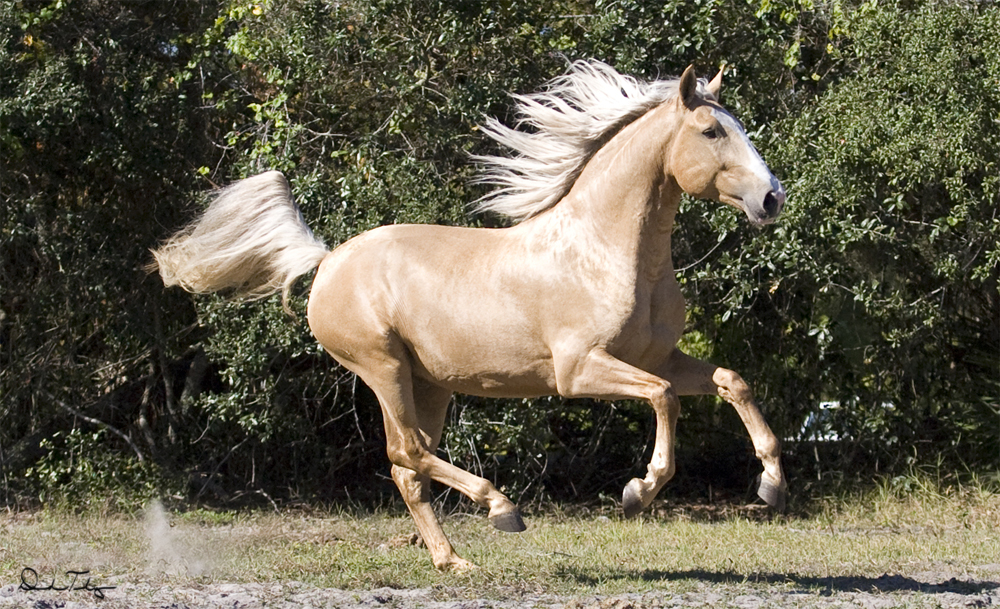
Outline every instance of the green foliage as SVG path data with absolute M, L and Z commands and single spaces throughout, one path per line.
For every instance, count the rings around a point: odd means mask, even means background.
M 841 23 L 838 77 L 815 102 L 776 122 L 762 144 L 767 159 L 790 191 L 785 215 L 777 226 L 755 235 L 737 226 L 738 240 L 724 236 L 732 227 L 709 216 L 708 223 L 719 236 L 721 254 L 685 279 L 699 292 L 695 300 L 717 319 L 697 319 L 696 326 L 714 339 L 716 351 L 763 388 L 769 421 L 787 437 L 794 438 L 803 421 L 821 399 L 841 402 L 832 421 L 843 443 L 822 458 L 822 474 L 859 466 L 890 470 L 943 457 L 951 467 L 995 470 L 1000 463 L 997 398 L 1000 393 L 1000 304 L 997 291 L 998 193 L 996 121 L 1000 114 L 996 51 L 998 11 L 993 6 L 925 3 L 912 10 L 866 2 Z M 806 461 L 813 448 L 804 444 L 800 459 Z
M 139 461 L 133 456 L 124 455 L 113 449 L 104 430 L 89 433 L 75 427 L 67 432 L 58 431 L 40 442 L 46 454 L 23 472 L 27 482 L 40 493 L 37 499 L 42 503 L 80 513 L 93 512 L 137 512 L 153 499 L 177 491 L 177 480 L 171 480 L 154 464 Z
M 131 484 L 142 498 L 161 488 L 199 500 L 337 498 L 390 490 L 379 409 L 371 393 L 317 347 L 304 322 L 304 280 L 290 320 L 275 300 L 240 304 L 168 290 L 144 272 L 149 249 L 193 215 L 205 189 L 271 168 L 286 172 L 308 223 L 330 246 L 385 223 L 495 224 L 496 218 L 469 218 L 467 206 L 484 192 L 471 184 L 469 154 L 497 152 L 475 129 L 485 115 L 511 119 L 509 93 L 533 91 L 576 58 L 596 57 L 643 78 L 678 74 L 691 63 L 704 75 L 726 63 L 724 98 L 790 192 L 780 223 L 758 232 L 725 206 L 685 200 L 674 240 L 675 262 L 690 305 L 685 350 L 737 370 L 755 386 L 772 428 L 793 441 L 820 401 L 840 401 L 829 425 L 844 440 L 828 447 L 789 443 L 789 466 L 810 476 L 861 464 L 896 473 L 932 459 L 982 472 L 999 469 L 1000 336 L 998 183 L 1000 59 L 998 11 L 992 3 L 815 3 L 807 0 L 587 1 L 484 3 L 437 1 L 76 2 L 26 0 L 0 5 L 0 198 L 0 413 L 4 501 L 57 496 L 77 505 Z M 617 494 L 624 480 L 642 471 L 653 421 L 646 405 L 558 400 L 487 400 L 457 397 L 441 452 L 459 465 L 490 477 L 524 500 Z M 710 484 L 739 487 L 756 473 L 745 431 L 732 409 L 713 397 L 686 401 L 679 430 L 680 466 L 674 492 L 700 492 Z
M 812 311 L 791 331 L 805 332 L 813 350 L 822 396 L 851 404 L 841 430 L 886 464 L 927 459 L 916 446 L 928 442 L 951 463 L 996 467 L 1000 448 L 996 419 L 1000 358 L 1000 295 L 997 291 L 1000 183 L 997 171 L 1000 149 L 995 121 L 1000 117 L 1000 77 L 995 49 L 1000 42 L 1000 13 L 992 6 L 926 3 L 914 10 L 871 4 L 862 5 L 847 24 L 851 35 L 850 71 L 811 108 L 776 127 L 787 135 L 770 158 L 785 169 L 790 193 L 789 220 L 777 231 L 769 274 L 778 285 L 776 298 L 795 295 L 796 304 Z
M 191 3 L 24 2 L 0 5 L 0 63 L 0 143 L 2 150 L 0 245 L 0 407 L 5 501 L 13 501 L 21 494 L 38 495 L 21 473 L 51 449 L 41 441 L 75 427 L 75 418 L 60 402 L 130 432 L 148 455 L 175 429 L 163 395 L 171 388 L 171 341 L 181 325 L 191 324 L 188 299 L 167 294 L 146 275 L 147 250 L 166 229 L 180 222 L 195 183 L 189 174 L 190 164 L 211 165 L 217 154 L 208 137 L 194 84 L 178 82 L 176 75 L 186 49 L 171 50 L 176 36 L 201 27 L 204 13 Z M 103 440 L 112 450 L 133 453 L 116 435 Z

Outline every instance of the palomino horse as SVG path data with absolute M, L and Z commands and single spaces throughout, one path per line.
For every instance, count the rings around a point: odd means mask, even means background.
M 241 181 L 222 191 L 201 217 L 153 253 L 164 281 L 199 293 L 231 288 L 239 295 L 262 296 L 283 289 L 286 299 L 293 280 L 318 266 L 307 307 L 310 330 L 330 354 L 370 386 L 381 404 L 393 476 L 438 569 L 472 567 L 452 549 L 429 503 L 429 480 L 445 483 L 489 510 L 488 518 L 499 530 L 515 532 L 525 529 L 517 507 L 491 483 L 435 456 L 452 392 L 499 397 L 566 396 L 608 400 L 639 399 L 647 402 L 656 414 L 655 448 L 645 477 L 630 480 L 623 492 L 624 515 L 631 517 L 647 507 L 674 472 L 674 438 L 680 395 L 717 394 L 736 407 L 764 466 L 758 493 L 771 507 L 783 508 L 786 484 L 780 463 L 779 441 L 765 423 L 746 383 L 735 372 L 688 357 L 676 347 L 685 325 L 684 302 L 671 260 L 671 233 L 682 193 L 719 200 L 743 211 L 754 225 L 770 224 L 780 212 L 786 195 L 737 122 L 718 102 L 721 74 L 710 83 L 698 80 L 689 67 L 679 79 L 641 83 L 597 62 L 580 62 L 541 93 L 516 97 L 525 131 L 489 122 L 484 131 L 517 154 L 509 158 L 481 157 L 491 167 L 483 180 L 500 187 L 479 206 L 516 220 L 510 228 L 488 229 L 415 225 L 382 226 L 354 238 L 330 252 L 303 222 L 284 176 L 274 171 Z

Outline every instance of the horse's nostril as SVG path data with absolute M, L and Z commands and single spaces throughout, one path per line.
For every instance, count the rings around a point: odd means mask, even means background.
M 771 191 L 764 197 L 763 206 L 764 210 L 768 217 L 775 217 L 781 210 L 783 197 L 779 196 L 775 191 Z

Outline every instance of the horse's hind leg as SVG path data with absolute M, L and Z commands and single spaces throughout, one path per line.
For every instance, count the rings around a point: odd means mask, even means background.
M 431 554 L 434 565 L 439 569 L 467 570 L 475 566 L 459 556 L 454 550 L 442 529 L 430 502 L 430 478 L 398 465 L 392 465 L 392 476 L 401 493 L 416 524 L 422 538 Z M 440 441 L 451 392 L 416 380 L 413 390 L 419 428 L 430 451 L 435 451 Z
M 389 336 L 385 345 L 370 358 L 360 358 L 352 367 L 376 394 L 382 408 L 387 442 L 387 453 L 393 465 L 414 471 L 458 490 L 480 505 L 489 508 L 489 519 L 496 528 L 508 532 L 519 532 L 526 529 L 515 505 L 488 481 L 442 460 L 435 455 L 421 429 L 417 408 L 414 399 L 414 380 L 407 349 L 397 337 Z
M 679 395 L 719 395 L 734 407 L 747 429 L 753 443 L 756 455 L 761 461 L 764 467 L 758 494 L 768 505 L 780 511 L 784 510 L 787 492 L 787 486 L 780 461 L 780 443 L 765 421 L 747 384 L 737 373 L 691 357 L 675 349 L 663 368 L 658 371 L 673 384 Z

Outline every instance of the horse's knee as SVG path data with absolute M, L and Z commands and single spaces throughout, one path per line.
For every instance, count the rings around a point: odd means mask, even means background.
M 661 379 L 661 382 L 652 395 L 650 401 L 654 411 L 668 414 L 675 417 L 679 414 L 680 403 L 677 391 L 670 382 Z
M 745 382 L 739 374 L 735 371 L 723 368 L 718 368 L 713 375 L 713 381 L 722 388 L 733 389 L 743 386 L 747 386 Z
M 720 395 L 724 398 L 734 400 L 738 402 L 748 402 L 753 400 L 753 395 L 748 385 L 744 380 L 737 372 L 719 367 L 715 372 L 713 376 L 713 381 L 719 388 Z

